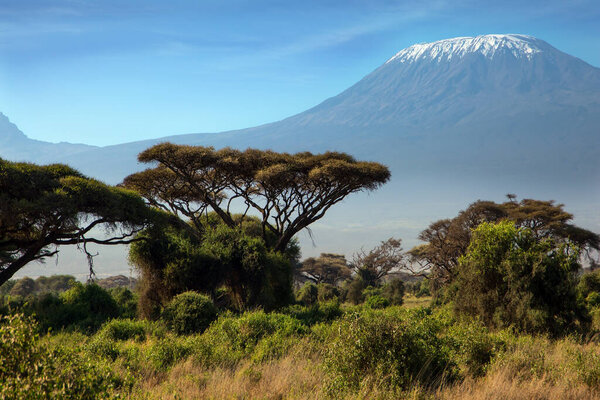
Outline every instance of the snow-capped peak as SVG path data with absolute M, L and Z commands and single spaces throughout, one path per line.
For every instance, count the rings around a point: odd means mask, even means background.
M 424 59 L 435 60 L 439 61 L 444 60 L 449 60 L 455 57 L 461 58 L 470 53 L 480 53 L 487 57 L 492 58 L 500 51 L 508 51 L 518 58 L 531 58 L 533 54 L 542 52 L 545 43 L 531 36 L 515 34 L 492 34 L 473 37 L 460 37 L 442 40 L 430 43 L 416 44 L 400 51 L 385 63 L 395 61 L 404 63 Z

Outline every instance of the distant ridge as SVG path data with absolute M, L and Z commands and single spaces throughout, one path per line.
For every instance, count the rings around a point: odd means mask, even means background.
M 98 147 L 82 144 L 74 144 L 65 142 L 57 143 L 52 143 L 30 139 L 13 123 L 4 114 L 0 112 L 0 157 L 13 161 L 26 161 L 40 163 L 61 162 L 65 160 L 65 157 L 81 152 L 97 148 Z

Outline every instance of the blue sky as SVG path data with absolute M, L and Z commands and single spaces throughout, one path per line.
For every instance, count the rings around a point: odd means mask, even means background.
M 414 43 L 489 33 L 524 33 L 543 39 L 559 49 L 600 68 L 600 4 L 597 0 L 549 1 L 387 1 L 383 0 L 307 1 L 244 0 L 192 1 L 111 0 L 86 1 L 0 0 L 0 109 L 30 137 L 53 142 L 65 141 L 104 145 L 184 133 L 213 132 L 248 127 L 281 119 L 311 107 L 347 88 L 402 49 Z

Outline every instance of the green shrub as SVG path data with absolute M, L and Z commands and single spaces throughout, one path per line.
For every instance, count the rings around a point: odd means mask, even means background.
M 600 293 L 596 292 L 597 291 L 592 291 L 587 295 L 586 299 L 586 303 L 587 303 L 589 307 L 598 307 L 600 304 Z
M 393 279 L 387 283 L 383 286 L 382 295 L 384 297 L 388 300 L 390 305 L 402 305 L 404 297 L 405 291 L 405 287 L 403 281 L 399 279 Z
M 117 287 L 109 290 L 109 294 L 113 297 L 118 307 L 119 311 L 119 317 L 132 319 L 136 318 L 137 314 L 137 310 L 138 298 L 132 291 L 125 287 Z
M 488 326 L 498 328 L 513 327 L 521 331 L 535 333 L 549 333 L 555 335 L 563 335 L 568 332 L 586 327 L 589 318 L 577 298 L 575 274 L 580 267 L 578 263 L 578 252 L 565 244 L 556 243 L 549 239 L 538 239 L 531 230 L 524 228 L 516 228 L 512 222 L 507 221 L 496 224 L 483 223 L 474 231 L 466 254 L 460 258 L 455 285 L 456 289 L 454 300 L 456 312 L 479 317 Z
M 351 281 L 347 284 L 345 292 L 346 292 L 345 300 L 350 302 L 355 305 L 363 302 L 364 300 L 363 290 L 365 289 L 365 284 L 361 278 L 357 277 Z
M 372 295 L 374 296 L 370 296 L 366 299 L 365 304 L 369 307 L 373 309 L 379 309 L 387 307 L 391 304 L 390 303 L 387 298 L 384 297 L 380 295 Z
M 164 371 L 176 363 L 185 359 L 192 353 L 192 346 L 185 338 L 165 337 L 165 338 L 157 341 L 152 344 L 147 351 L 147 356 L 154 368 L 160 371 Z
M 450 352 L 443 340 L 437 336 L 442 326 L 424 310 L 385 309 L 387 310 L 368 310 L 350 313 L 331 326 L 325 356 L 325 367 L 329 376 L 328 391 L 341 398 L 346 390 L 358 390 L 369 378 L 370 384 L 387 388 L 407 389 L 416 385 L 427 386 L 437 385 L 455 376 L 455 365 L 450 358 Z
M 432 295 L 431 290 L 431 284 L 429 279 L 423 279 L 419 284 L 418 289 L 415 293 L 416 298 L 417 297 L 423 297 L 430 296 Z
M 209 365 L 235 365 L 243 358 L 251 356 L 261 340 L 273 335 L 277 335 L 280 341 L 290 337 L 296 337 L 309 331 L 307 327 L 298 320 L 288 315 L 273 313 L 267 314 L 263 311 L 245 312 L 242 316 L 226 315 L 222 316 L 205 331 L 203 335 L 194 339 L 194 350 L 196 358 L 204 364 Z
M 107 291 L 95 284 L 86 284 L 76 283 L 73 287 L 60 295 L 60 299 L 64 302 L 64 307 L 62 311 L 64 314 L 63 327 L 70 327 L 88 332 L 96 331 L 105 321 L 118 316 L 119 310 L 117 304 Z
M 121 397 L 116 393 L 130 391 L 132 383 L 131 377 L 120 378 L 104 363 L 86 357 L 62 347 L 55 350 L 50 350 L 38 342 L 37 327 L 34 320 L 20 314 L 0 319 L 0 397 L 4 399 L 99 399 L 115 399 Z
M 319 323 L 332 321 L 340 317 L 342 313 L 339 302 L 336 300 L 325 302 L 319 302 L 309 307 L 307 306 L 296 305 L 290 306 L 280 310 L 280 313 L 292 316 L 306 325 L 309 326 Z
M 212 301 L 208 296 L 190 291 L 178 295 L 169 302 L 161 314 L 161 318 L 169 328 L 178 334 L 186 334 L 203 332 L 217 316 L 217 310 Z
M 584 299 L 592 292 L 600 292 L 600 269 L 598 270 L 592 271 L 582 274 L 577 285 L 577 291 L 580 297 Z
M 325 302 L 339 299 L 340 293 L 339 289 L 335 286 L 327 283 L 320 283 L 317 287 L 318 291 L 317 298 L 319 302 Z
M 318 300 L 318 288 L 315 284 L 311 282 L 307 282 L 300 288 L 298 292 L 296 297 L 297 301 L 306 306 L 314 305 Z
M 139 342 L 144 340 L 148 334 L 154 331 L 154 327 L 151 322 L 144 320 L 114 319 L 103 325 L 97 335 L 103 338 L 115 341 L 124 341 L 132 339 Z
M 485 374 L 486 370 L 494 356 L 503 348 L 503 341 L 497 337 L 491 335 L 485 326 L 476 321 L 464 321 L 459 323 L 455 321 L 448 326 L 447 330 L 443 336 L 450 348 L 452 358 L 461 368 L 464 375 L 468 375 L 474 377 L 479 377 Z
M 110 361 L 114 361 L 120 354 L 119 348 L 116 340 L 102 336 L 96 335 L 86 344 L 85 349 L 87 352 L 95 356 L 105 359 L 109 359 Z

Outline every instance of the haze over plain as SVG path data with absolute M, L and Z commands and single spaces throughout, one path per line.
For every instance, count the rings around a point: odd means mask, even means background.
M 257 147 L 288 151 L 335 149 L 352 153 L 359 158 L 384 162 L 392 167 L 393 181 L 377 192 L 350 198 L 342 205 L 333 209 L 323 221 L 315 226 L 315 248 L 308 237 L 302 238 L 304 257 L 324 251 L 351 253 L 362 246 L 368 247 L 392 235 L 404 238 L 407 248 L 416 243 L 416 235 L 432 220 L 451 216 L 477 198 L 500 201 L 505 193 L 514 192 L 523 197 L 559 200 L 575 215 L 577 224 L 598 231 L 600 226 L 594 204 L 598 204 L 598 130 L 599 100 L 598 69 L 554 49 L 549 44 L 527 36 L 497 36 L 499 49 L 510 48 L 510 43 L 526 43 L 523 53 L 500 52 L 497 57 L 491 57 L 482 50 L 494 47 L 493 42 L 447 61 L 430 58 L 408 60 L 392 59 L 346 91 L 305 112 L 279 122 L 237 132 L 183 136 L 168 139 L 188 143 L 220 146 Z M 26 153 L 19 153 L 15 147 L 1 156 L 45 162 L 57 159 L 50 148 L 60 149 L 58 159 L 73 165 L 88 174 L 115 183 L 136 167 L 134 154 L 152 144 L 147 142 L 95 149 L 68 145 L 50 146 L 28 142 Z M 99 112 L 95 118 L 85 113 L 57 113 L 67 126 L 87 115 L 90 133 L 98 129 L 98 119 L 112 120 L 122 142 L 134 137 L 123 133 L 131 123 L 159 126 L 172 118 L 173 131 L 162 128 L 165 136 L 177 132 L 178 112 L 169 113 L 170 107 L 190 107 L 187 101 L 175 101 L 160 114 L 146 112 L 142 120 L 139 115 L 151 99 L 126 102 L 131 112 L 131 121 L 119 125 L 119 113 Z M 594 19 L 593 3 L 584 3 L 569 12 L 546 9 L 546 17 L 572 22 L 573 26 L 563 23 L 563 32 L 571 32 L 571 40 L 597 31 L 585 25 Z M 352 67 L 335 66 L 341 75 L 365 63 L 371 50 L 360 50 L 356 43 L 378 33 L 399 30 L 383 26 L 366 33 L 351 35 L 340 43 L 321 44 L 328 50 L 353 47 Z M 440 10 L 431 9 L 411 22 L 404 21 L 404 34 L 419 21 L 429 24 L 439 18 Z M 64 268 L 79 268 L 85 273 L 85 265 L 69 265 L 70 256 L 63 252 L 57 269 L 51 261 L 42 273 L 58 272 Z M 101 136 L 111 136 L 105 126 L 106 134 L 80 135 L 78 142 L 98 144 Z M 544 21 L 534 19 L 528 28 L 517 32 L 544 31 Z M 98 264 L 98 272 L 102 273 L 115 265 L 116 257 Z M 128 90 L 116 91 L 111 101 L 122 105 Z M 473 20 L 460 35 L 479 33 L 472 26 L 483 22 Z M 293 96 L 292 87 L 281 90 L 280 102 Z M 255 105 L 271 97 L 265 88 L 265 95 L 254 93 Z M 231 108 L 240 97 L 232 94 L 229 115 L 239 114 Z M 202 128 L 199 110 L 195 115 L 199 132 Z M 514 15 L 511 24 L 526 27 Z M 447 8 L 457 14 L 464 5 Z M 238 89 L 241 95 L 255 82 Z M 260 113 L 261 105 L 256 105 L 253 114 L 268 115 Z M 200 82 L 200 78 L 190 84 L 190 92 Z M 65 98 L 72 83 L 65 81 Z M 453 21 L 466 20 L 464 16 L 454 15 Z M 287 81 L 276 74 L 269 74 L 275 80 Z M 127 268 L 122 256 L 118 269 Z M 285 74 L 292 81 L 298 78 L 297 74 Z M 43 112 L 30 119 L 44 120 Z M 172 56 L 174 65 L 185 60 Z M 8 107 L 0 109 L 13 119 Z M 590 43 L 587 50 L 591 57 L 594 44 Z M 306 50 L 316 60 L 320 54 Z M 75 110 L 84 106 L 71 101 Z M 102 253 L 113 253 L 113 249 L 101 249 Z M 488 25 L 494 25 L 492 16 L 487 18 Z M 592 12 L 582 13 L 587 4 Z M 226 85 L 216 98 L 227 92 Z M 399 51 L 397 46 L 386 58 Z M 2 131 L 4 143 L 9 136 Z M 339 56 L 347 62 L 349 55 Z M 249 65 L 241 63 L 230 68 Z M 24 269 L 23 274 L 34 274 Z

